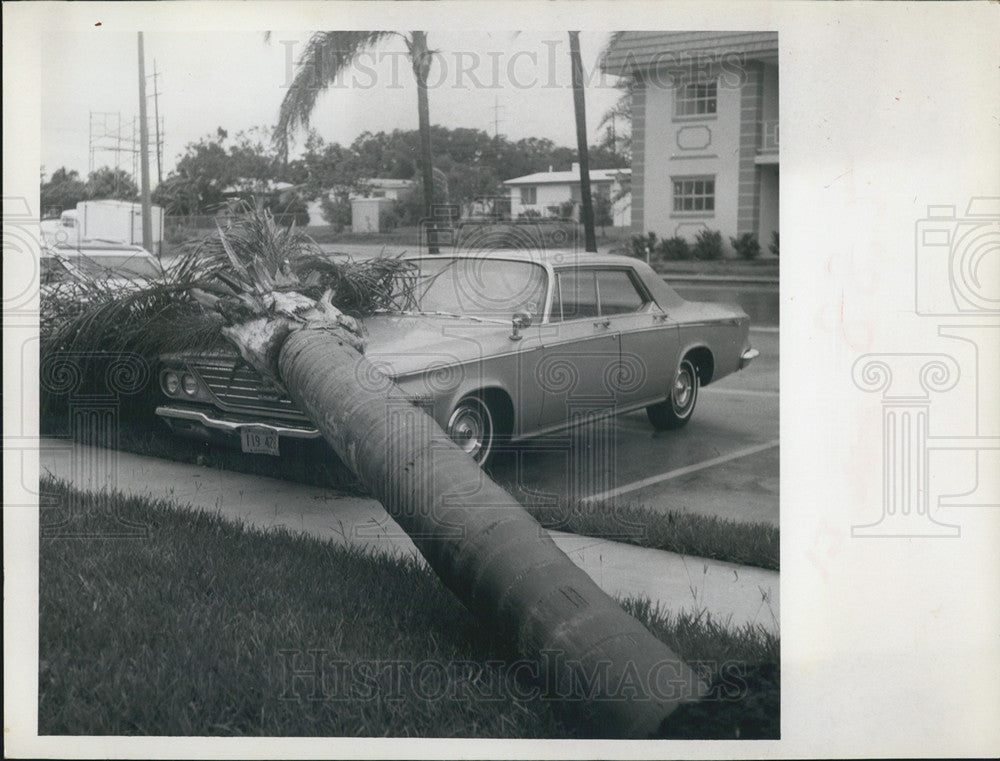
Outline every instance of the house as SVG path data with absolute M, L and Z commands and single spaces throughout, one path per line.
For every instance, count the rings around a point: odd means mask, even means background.
M 776 32 L 719 32 L 622 32 L 615 35 L 600 64 L 606 72 L 630 79 L 634 85 L 632 101 L 632 226 L 635 233 L 655 232 L 660 238 L 680 236 L 692 241 L 702 229 L 719 230 L 728 246 L 729 238 L 748 233 L 755 235 L 766 253 L 772 233 L 779 230 L 778 77 L 778 36 Z
M 548 172 L 541 172 L 511 179 L 504 182 L 510 193 L 510 212 L 513 219 L 526 216 L 556 217 L 564 216 L 564 205 L 573 202 L 572 218 L 579 219 L 579 206 L 581 198 L 579 164 L 574 162 L 569 171 L 553 171 L 551 166 Z M 621 197 L 622 184 L 629 175 L 630 169 L 599 169 L 589 171 L 592 195 L 603 195 L 612 200 L 612 217 L 614 226 L 630 226 L 629 197 Z

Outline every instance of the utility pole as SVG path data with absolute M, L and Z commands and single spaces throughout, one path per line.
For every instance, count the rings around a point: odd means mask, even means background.
M 159 94 L 158 85 L 158 75 L 155 57 L 154 60 L 154 72 L 152 77 L 154 84 L 154 90 L 153 94 L 154 104 L 154 121 L 156 137 L 157 175 L 158 184 L 162 184 L 162 161 L 160 123 L 160 119 L 158 109 L 158 98 Z
M 500 123 L 499 114 L 501 108 L 499 104 L 499 95 L 495 96 L 494 115 L 493 123 L 494 129 L 494 140 L 499 141 L 499 121 Z
M 581 215 L 584 226 L 585 250 L 591 252 L 597 252 L 589 173 L 589 160 L 586 125 L 585 99 L 583 87 L 582 64 L 579 43 L 579 31 L 569 31 L 569 38 L 577 138 L 581 195 Z
M 143 248 L 149 251 L 153 252 L 150 184 L 148 160 L 148 130 L 146 100 L 146 93 L 143 32 L 138 32 L 138 64 L 139 86 L 140 130 L 140 165 L 141 187 L 142 217 L 142 230 Z

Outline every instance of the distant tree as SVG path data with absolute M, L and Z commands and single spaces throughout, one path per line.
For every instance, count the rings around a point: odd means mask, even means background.
M 139 196 L 139 189 L 129 173 L 122 169 L 112 169 L 106 166 L 90 173 L 86 186 L 87 195 L 88 199 L 97 200 L 109 199 L 135 201 Z
M 598 130 L 603 130 L 602 137 L 598 145 L 600 149 L 612 155 L 615 162 L 614 168 L 629 166 L 631 162 L 632 143 L 631 132 L 632 117 L 633 83 L 631 79 L 623 79 L 615 86 L 620 90 L 621 94 L 615 104 L 603 114 L 598 125 Z
M 412 31 L 407 34 L 388 31 L 326 31 L 314 34 L 307 44 L 305 52 L 298 62 L 298 68 L 281 104 L 275 135 L 276 140 L 286 153 L 290 135 L 296 128 L 307 127 L 320 93 L 337 82 L 341 74 L 361 54 L 377 46 L 390 37 L 401 37 L 406 45 L 417 88 L 419 141 L 418 157 L 426 206 L 425 217 L 431 218 L 430 204 L 434 193 L 430 119 L 429 114 L 427 80 L 431 63 L 431 52 L 427 45 L 427 34 L 423 31 Z
M 41 178 L 40 193 L 40 204 L 44 215 L 57 215 L 65 210 L 75 208 L 76 204 L 87 199 L 87 191 L 86 184 L 81 180 L 78 172 L 60 166 L 47 182 L 43 173 Z
M 220 127 L 215 133 L 188 144 L 174 171 L 153 192 L 154 202 L 164 206 L 172 214 L 212 214 L 234 197 L 264 199 L 270 196 L 266 205 L 277 210 L 281 202 L 274 190 L 274 183 L 282 181 L 285 173 L 295 173 L 301 177 L 307 171 L 300 162 L 293 168 L 283 166 L 267 128 L 260 127 L 238 133 L 231 141 L 228 131 Z M 296 208 L 305 204 L 301 201 L 296 203 Z

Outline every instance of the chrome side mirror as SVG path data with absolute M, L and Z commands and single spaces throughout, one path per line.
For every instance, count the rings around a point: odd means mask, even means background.
M 520 340 L 524 337 L 519 333 L 530 326 L 532 321 L 532 317 L 530 313 L 522 311 L 514 314 L 512 318 L 512 334 L 508 337 L 514 341 Z

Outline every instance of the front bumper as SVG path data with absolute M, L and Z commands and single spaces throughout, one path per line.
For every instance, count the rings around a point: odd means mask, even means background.
M 235 416 L 224 418 L 201 410 L 182 407 L 161 406 L 156 408 L 156 415 L 164 419 L 171 429 L 178 433 L 198 434 L 199 430 L 207 433 L 216 432 L 226 435 L 239 433 L 240 429 L 248 427 L 261 428 L 285 438 L 314 439 L 322 437 L 319 430 L 310 426 L 298 426 Z
M 739 368 L 741 370 L 747 367 L 755 358 L 759 356 L 759 351 L 752 348 L 748 348 L 741 355 Z

